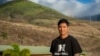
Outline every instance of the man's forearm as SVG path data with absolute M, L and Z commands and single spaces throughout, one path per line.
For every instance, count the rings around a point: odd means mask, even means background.
M 75 56 L 80 56 L 80 53 L 76 53 L 76 54 L 73 55 Z

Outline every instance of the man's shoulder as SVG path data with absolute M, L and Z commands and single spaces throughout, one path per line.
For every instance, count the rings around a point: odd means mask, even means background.
M 69 38 L 72 40 L 77 40 L 74 36 L 70 35 L 69 34 Z
M 54 42 L 58 41 L 60 37 L 59 36 L 57 37 L 56 38 L 51 41 Z

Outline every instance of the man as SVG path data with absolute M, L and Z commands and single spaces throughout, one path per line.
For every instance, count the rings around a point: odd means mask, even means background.
M 80 56 L 80 54 L 82 51 L 80 46 L 78 42 L 73 36 L 69 35 L 69 22 L 65 19 L 60 19 L 58 23 L 58 27 L 59 33 L 60 37 L 59 35 L 56 39 L 53 40 L 51 46 L 50 51 L 52 54 L 52 56 Z

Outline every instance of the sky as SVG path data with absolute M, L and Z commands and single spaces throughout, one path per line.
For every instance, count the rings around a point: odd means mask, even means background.
M 76 0 L 82 3 L 90 3 L 94 2 L 94 0 Z
M 68 16 L 77 17 L 81 17 L 95 15 L 100 14 L 100 0 L 30 0 L 36 3 L 41 4 L 48 7 L 52 8 Z

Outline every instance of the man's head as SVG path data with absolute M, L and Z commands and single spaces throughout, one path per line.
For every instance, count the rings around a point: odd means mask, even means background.
M 58 22 L 58 28 L 60 35 L 64 35 L 68 34 L 69 28 L 69 24 L 68 20 L 63 18 L 64 19 L 60 19 Z

